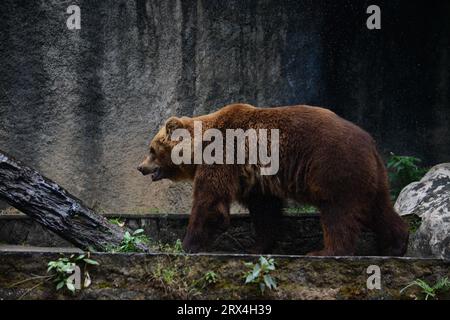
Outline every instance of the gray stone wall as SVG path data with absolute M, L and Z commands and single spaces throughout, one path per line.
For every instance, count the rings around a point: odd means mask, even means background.
M 228 103 L 240 101 L 265 106 L 307 103 L 329 107 L 341 115 L 361 125 L 374 135 L 384 153 L 413 154 L 425 159 L 426 163 L 442 162 L 450 158 L 449 99 L 449 4 L 411 3 L 407 1 L 379 1 L 382 11 L 382 31 L 369 31 L 365 28 L 367 1 L 298 0 L 294 1 L 257 0 L 241 1 L 153 1 L 147 0 L 123 1 L 39 1 L 3 0 L 0 5 L 0 148 L 39 170 L 97 209 L 112 212 L 188 212 L 190 205 L 190 186 L 175 185 L 165 181 L 152 184 L 135 170 L 146 149 L 146 143 L 169 115 L 195 115 L 212 111 Z M 66 7 L 77 3 L 81 8 L 81 30 L 68 30 Z

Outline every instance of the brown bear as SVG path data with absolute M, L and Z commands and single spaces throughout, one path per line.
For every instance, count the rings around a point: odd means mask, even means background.
M 362 129 L 327 109 L 303 105 L 282 107 L 260 108 L 245 104 L 231 104 L 211 114 L 194 117 L 171 117 L 151 141 L 148 154 L 138 169 L 144 175 L 151 174 L 153 181 L 167 178 L 174 181 L 193 180 L 193 205 L 183 246 L 187 252 L 197 252 L 207 247 L 215 237 L 229 225 L 230 217 L 229 211 L 231 202 L 236 201 L 248 208 L 256 233 L 257 252 L 269 253 L 273 246 L 285 199 L 289 199 L 313 205 L 319 209 L 324 238 L 324 249 L 309 255 L 354 255 L 356 242 L 363 228 L 373 230 L 377 237 L 378 248 L 381 255 L 399 256 L 405 253 L 409 235 L 407 225 L 394 210 L 391 203 L 386 170 L 372 137 Z M 177 129 L 183 129 L 195 137 L 194 127 L 200 121 L 202 133 L 211 128 L 224 134 L 227 129 L 257 130 L 258 134 L 278 128 L 278 156 L 279 168 L 275 174 L 262 174 L 260 161 L 249 163 L 249 156 L 236 165 L 223 162 L 209 163 L 196 161 L 180 163 L 173 161 L 172 152 L 183 139 L 172 139 Z M 247 138 L 243 146 L 247 151 L 255 144 Z M 207 146 L 209 141 L 201 141 L 201 146 Z M 187 147 L 192 151 L 197 142 Z M 263 147 L 276 145 L 271 141 Z

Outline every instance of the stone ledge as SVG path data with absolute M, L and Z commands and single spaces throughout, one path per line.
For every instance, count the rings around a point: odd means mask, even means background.
M 90 256 L 101 264 L 96 267 L 90 267 L 89 272 L 92 279 L 92 285 L 73 295 L 62 290 L 56 291 L 52 282 L 47 281 L 27 292 L 39 283 L 37 280 L 23 281 L 37 275 L 46 275 L 46 266 L 48 262 L 68 253 L 44 252 L 27 252 L 13 250 L 0 253 L 0 299 L 16 299 L 20 297 L 27 299 L 224 299 L 403 299 L 411 298 L 414 288 L 403 297 L 399 291 L 413 280 L 420 278 L 432 283 L 441 277 L 450 277 L 450 261 L 441 259 L 398 258 L 384 257 L 316 257 L 273 255 L 277 266 L 273 276 L 277 281 L 279 288 L 275 291 L 269 291 L 262 296 L 255 285 L 245 285 L 243 280 L 244 262 L 256 261 L 259 256 L 240 254 L 196 254 L 192 255 L 156 254 L 123 254 L 95 253 Z M 381 290 L 370 290 L 366 289 L 367 269 L 371 265 L 378 265 L 381 270 Z M 208 271 L 214 271 L 219 277 L 216 283 L 202 287 L 195 284 Z M 173 274 L 172 282 L 165 282 L 159 274 L 165 270 L 170 270 Z

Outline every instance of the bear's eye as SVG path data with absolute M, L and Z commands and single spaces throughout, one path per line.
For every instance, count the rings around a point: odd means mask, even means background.
M 154 154 L 153 155 L 155 154 L 155 149 L 152 147 L 150 147 L 150 154 Z

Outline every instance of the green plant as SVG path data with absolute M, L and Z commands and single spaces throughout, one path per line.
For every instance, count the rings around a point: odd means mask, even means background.
M 77 289 L 74 284 L 72 280 L 71 275 L 76 271 L 77 267 L 80 268 L 80 263 L 83 263 L 85 267 L 84 272 L 84 287 L 88 287 L 91 283 L 91 279 L 89 274 L 86 268 L 86 265 L 100 265 L 96 260 L 91 259 L 84 254 L 78 256 L 72 255 L 68 258 L 63 257 L 57 260 L 48 262 L 47 267 L 48 265 L 47 273 L 53 272 L 52 278 L 56 284 L 56 289 L 59 290 L 65 286 L 70 292 L 74 293 Z
M 424 176 L 428 169 L 419 167 L 421 160 L 415 157 L 409 156 L 399 156 L 392 153 L 387 163 L 388 172 L 391 188 L 391 197 L 395 200 L 398 196 L 404 187 L 412 182 L 420 180 Z
M 211 284 L 212 284 L 216 283 L 218 279 L 218 275 L 213 271 L 207 271 L 203 277 L 206 283 Z
M 421 294 L 426 301 L 429 298 L 438 299 L 438 295 L 449 290 L 450 290 L 450 282 L 447 277 L 439 279 L 432 287 L 426 282 L 420 279 L 415 280 L 399 291 L 401 294 L 407 289 L 411 287 L 416 286 L 421 289 Z M 422 297 L 415 296 L 416 300 L 420 299 Z
M 157 279 L 166 285 L 170 285 L 174 283 L 178 276 L 177 268 L 174 266 L 165 266 L 161 264 L 158 263 L 156 267 L 153 271 L 152 276 L 155 279 Z
M 175 281 L 175 277 L 177 276 L 177 271 L 174 269 L 170 268 L 166 268 L 161 270 L 161 277 L 162 279 L 165 283 L 170 285 L 171 284 Z
M 125 221 L 120 218 L 112 218 L 107 220 L 112 224 L 116 225 L 120 227 L 124 227 L 125 225 Z
M 218 274 L 213 271 L 209 270 L 199 279 L 192 281 L 192 283 L 191 287 L 198 288 L 196 289 L 201 290 L 203 289 L 209 285 L 211 285 L 215 284 L 218 280 L 219 277 Z
M 180 239 L 177 239 L 175 243 L 173 245 L 169 244 L 164 244 L 160 242 L 159 242 L 157 246 L 157 250 L 158 250 L 165 253 L 176 253 L 174 254 L 184 253 L 184 251 L 182 247 L 182 243 Z
M 150 272 L 150 280 L 154 287 L 160 287 L 165 293 L 165 298 L 176 299 L 189 299 L 200 294 L 199 289 L 200 289 L 199 280 L 193 280 L 197 278 L 196 272 L 186 262 L 185 256 L 180 256 L 176 257 L 172 256 L 167 256 L 165 261 L 161 260 L 156 265 L 152 265 Z
M 142 229 L 137 229 L 131 233 L 128 231 L 125 232 L 121 244 L 116 247 L 111 248 L 109 251 L 114 252 L 137 252 L 141 251 L 139 247 L 140 244 L 148 244 L 150 241 L 146 235 L 144 234 L 144 230 Z
M 315 207 L 311 205 L 301 205 L 303 206 L 295 207 L 289 207 L 284 209 L 284 212 L 289 215 L 294 215 L 311 214 L 319 212 L 317 211 L 319 210 Z
M 245 284 L 258 284 L 262 294 L 264 293 L 266 288 L 272 290 L 277 288 L 276 282 L 271 275 L 272 272 L 276 270 L 274 259 L 268 259 L 262 256 L 259 259 L 259 263 L 254 264 L 253 262 L 244 263 L 249 270 L 245 274 Z

